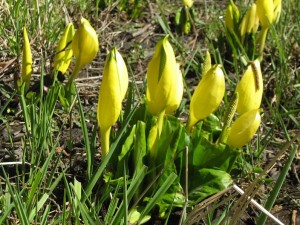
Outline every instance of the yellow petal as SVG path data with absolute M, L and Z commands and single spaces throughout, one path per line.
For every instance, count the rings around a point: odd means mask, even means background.
M 22 75 L 21 77 L 23 82 L 25 82 L 29 83 L 32 72 L 32 56 L 31 51 L 30 44 L 27 33 L 25 26 L 23 29 L 23 48 L 22 65 Z
M 54 66 L 56 70 L 60 71 L 64 74 L 65 74 L 68 68 L 71 61 L 73 55 L 73 51 L 71 47 L 71 43 L 74 35 L 74 27 L 72 23 L 69 23 L 66 27 L 62 36 L 60 40 L 56 49 L 56 54 L 54 60 Z
M 178 87 L 181 94 L 181 84 L 182 80 L 180 80 L 181 73 L 179 68 L 176 62 L 175 55 L 171 45 L 167 40 L 168 36 L 167 36 L 157 44 L 154 55 L 148 65 L 147 76 L 147 83 L 146 98 L 149 109 L 152 114 L 156 116 L 162 112 L 167 110 L 170 114 L 170 111 L 175 110 L 175 105 L 179 105 L 181 100 L 180 96 L 183 96 L 177 93 L 177 89 Z
M 268 29 L 273 22 L 274 20 L 274 5 L 273 0 L 258 0 L 256 1 L 257 9 L 257 14 L 261 23 L 262 27 L 266 29 L 267 27 Z
M 124 61 L 122 57 L 118 51 L 114 48 L 107 57 L 105 64 L 102 82 L 99 93 L 97 112 L 97 117 L 100 129 L 107 129 L 113 125 L 117 120 L 120 114 L 122 107 L 122 102 L 125 96 L 127 90 L 128 84 L 128 74 L 126 66 Z
M 227 141 L 227 143 L 230 147 L 235 148 L 239 148 L 243 146 L 249 142 L 252 138 L 256 132 L 261 122 L 260 110 L 259 109 L 255 109 L 245 113 L 239 117 L 238 118 L 232 125 L 230 129 Z
M 249 34 L 252 33 L 256 33 L 257 30 L 259 25 L 259 19 L 257 15 L 256 6 L 256 5 L 254 2 L 252 5 L 247 11 L 241 23 L 240 28 L 240 32 L 242 39 L 243 40 L 247 32 Z
M 227 7 L 226 10 L 225 20 L 225 24 L 228 30 L 232 33 L 234 33 L 236 28 L 235 29 L 236 24 L 238 24 L 239 19 L 240 15 L 239 10 L 232 0 L 230 0 L 230 2 Z
M 174 85 L 173 90 L 174 96 L 173 101 L 170 101 L 170 103 L 167 107 L 166 110 L 166 114 L 171 114 L 178 109 L 179 106 L 181 102 L 183 95 L 183 83 L 182 74 L 179 68 L 179 65 L 177 65 L 178 67 L 177 73 L 174 77 L 173 79 L 177 81 L 177 83 L 178 84 Z
M 199 83 L 192 97 L 190 105 L 190 114 L 189 123 L 188 127 L 190 128 L 200 120 L 204 119 L 216 110 L 220 104 L 223 98 L 225 91 L 225 80 L 223 72 L 219 65 L 214 65 L 207 73 L 202 79 Z
M 248 10 L 247 12 L 243 18 L 239 28 L 241 37 L 242 39 L 242 43 L 244 40 L 244 38 L 247 32 L 248 21 L 249 19 L 248 14 Z
M 261 70 L 259 61 L 255 59 L 255 61 L 248 65 L 247 69 L 241 79 L 237 86 L 236 91 L 239 95 L 239 99 L 237 109 L 237 111 L 240 115 L 244 113 L 253 109 L 258 109 L 260 106 L 262 98 L 263 90 L 263 82 Z
M 248 15 L 247 15 L 249 19 L 248 18 L 247 33 L 255 33 L 257 31 L 259 22 L 258 24 L 259 19 L 257 15 L 257 12 L 256 5 L 257 4 L 253 3 L 249 10 L 249 11 Z
M 76 64 L 78 64 L 78 70 L 81 70 L 85 65 L 89 63 L 96 57 L 99 47 L 98 37 L 95 30 L 94 29 L 86 19 L 82 18 L 81 23 L 78 29 L 75 33 L 72 44 L 73 53 L 76 58 Z

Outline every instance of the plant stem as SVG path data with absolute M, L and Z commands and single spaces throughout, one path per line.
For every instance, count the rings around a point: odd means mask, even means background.
M 73 81 L 74 81 L 78 74 L 81 68 L 80 64 L 77 62 L 80 60 L 76 60 L 75 67 L 66 85 L 68 92 L 69 90 L 71 85 Z
M 163 123 L 165 112 L 164 110 L 163 112 L 161 112 L 158 116 L 157 122 L 158 126 L 158 138 L 157 136 L 158 140 L 160 136 L 162 131 Z
M 268 31 L 268 28 L 263 28 L 261 31 L 260 38 L 259 36 L 260 41 L 259 48 L 259 54 L 261 59 L 262 59 L 264 47 L 265 47 L 265 43 Z
M 102 159 L 103 161 L 104 159 L 108 153 L 109 152 L 110 140 L 110 135 L 111 127 L 108 128 L 104 129 L 102 129 L 100 128 L 101 145 Z

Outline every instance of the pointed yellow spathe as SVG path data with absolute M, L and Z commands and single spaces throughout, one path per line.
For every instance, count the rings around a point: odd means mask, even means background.
M 230 2 L 227 7 L 226 10 L 225 20 L 225 24 L 228 30 L 232 33 L 234 33 L 239 20 L 240 15 L 239 10 L 232 0 L 230 0 Z
M 23 31 L 23 47 L 22 66 L 22 75 L 21 73 L 22 84 L 24 81 L 27 85 L 29 84 L 32 72 L 32 56 L 31 52 L 30 43 L 28 37 L 26 28 L 24 26 Z
M 54 60 L 54 68 L 58 71 L 62 72 L 62 74 L 65 74 L 68 68 L 71 61 L 73 55 L 72 44 L 71 44 L 75 31 L 74 32 L 74 27 L 72 23 L 69 23 L 66 27 L 62 36 L 60 40 L 56 49 L 56 54 Z
M 113 48 L 107 57 L 105 64 L 102 82 L 99 93 L 97 112 L 97 118 L 99 127 L 100 127 L 102 147 L 102 156 L 105 157 L 109 150 L 109 135 L 111 127 L 115 124 L 120 114 L 122 107 L 122 102 L 125 96 L 128 86 L 128 73 L 125 62 L 120 54 L 115 47 Z
M 247 69 L 241 79 L 237 86 L 236 91 L 238 93 L 239 97 L 238 105 L 237 107 L 237 111 L 240 115 L 248 111 L 259 108 L 261 103 L 263 91 L 263 80 L 259 60 L 255 60 L 248 65 Z
M 227 143 L 230 147 L 235 148 L 239 148 L 243 146 L 249 142 L 253 137 L 257 130 L 261 122 L 260 109 L 255 109 L 247 112 L 242 115 L 234 122 L 230 128 L 229 134 L 228 136 Z
M 257 12 L 256 5 L 254 2 L 252 5 L 247 11 L 240 25 L 240 34 L 242 38 L 242 43 L 247 32 L 249 34 L 252 33 L 256 33 L 258 29 L 259 23 L 259 19 L 257 15 Z
M 182 74 L 179 68 L 179 66 L 177 63 L 178 69 L 178 75 L 174 78 L 177 82 L 175 90 L 176 90 L 174 94 L 174 100 L 170 102 L 170 103 L 165 110 L 166 114 L 171 114 L 178 109 L 179 106 L 181 102 L 183 95 L 183 83 Z
M 223 72 L 220 65 L 214 65 L 205 75 L 199 83 L 191 99 L 190 108 L 190 115 L 188 123 L 188 131 L 200 120 L 204 119 L 216 110 L 220 104 L 223 98 L 225 91 L 225 80 Z
M 175 55 L 171 45 L 167 40 L 168 36 L 167 36 L 157 44 L 154 55 L 148 65 L 147 76 L 147 85 L 146 96 L 147 104 L 152 115 L 156 116 L 163 112 L 171 113 L 175 111 L 178 107 L 181 101 L 183 93 L 183 87 L 182 76 L 179 67 L 176 62 Z
M 256 1 L 257 9 L 257 14 L 259 18 L 261 24 L 263 28 L 264 29 L 268 29 L 273 22 L 274 20 L 274 4 L 273 0 L 258 0 Z
M 73 53 L 76 59 L 75 67 L 72 75 L 69 81 L 69 83 L 74 80 L 77 76 L 80 70 L 87 64 L 91 62 L 96 57 L 99 47 L 98 37 L 95 30 L 94 29 L 86 19 L 82 18 L 81 23 L 78 29 L 75 33 L 72 43 L 72 47 Z

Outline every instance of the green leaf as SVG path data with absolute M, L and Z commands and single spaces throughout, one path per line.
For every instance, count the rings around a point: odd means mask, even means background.
M 31 222 L 32 222 L 36 215 L 44 205 L 47 200 L 48 200 L 49 196 L 46 192 L 40 199 L 37 203 L 37 206 L 33 208 L 30 212 L 28 220 Z
M 217 136 L 216 139 L 218 136 L 216 135 L 220 134 L 222 129 L 221 124 L 219 119 L 216 115 L 212 114 L 211 114 L 204 120 L 202 125 L 202 129 L 210 133 L 214 136 Z
M 143 224 L 147 222 L 151 219 L 151 216 L 149 215 L 144 216 L 140 221 L 141 210 L 142 212 L 143 208 L 139 207 L 136 207 L 132 209 L 131 209 L 129 213 L 129 220 L 130 224 L 135 224 L 140 220 L 139 224 Z
M 230 175 L 224 171 L 221 170 L 204 168 L 199 170 L 194 174 L 194 179 L 190 179 L 189 188 L 189 199 L 190 201 L 194 201 L 194 203 L 200 202 L 201 201 L 207 197 L 227 188 L 232 184 L 232 180 Z
M 142 220 L 145 216 L 149 215 L 148 214 L 156 204 L 164 195 L 168 190 L 173 183 L 177 178 L 177 176 L 175 173 L 171 173 L 163 183 L 160 187 L 155 193 L 154 195 L 149 201 L 145 207 L 141 214 L 140 220 Z
M 85 119 L 85 117 L 82 105 L 80 100 L 80 96 L 76 87 L 76 93 L 78 101 L 79 106 L 79 110 L 81 127 L 84 139 L 85 148 L 87 157 L 87 176 L 88 180 L 89 180 L 93 171 L 93 166 L 92 161 L 93 163 L 94 159 L 92 156 L 91 147 L 89 140 L 89 138 L 87 126 Z
M 138 120 L 137 127 L 135 134 L 134 149 L 133 156 L 135 168 L 135 170 L 138 170 L 142 168 L 143 166 L 143 158 L 145 157 L 146 153 L 146 138 L 145 134 L 146 128 L 146 124 L 143 122 Z
M 131 130 L 130 134 L 129 135 L 126 139 L 122 147 L 122 149 L 120 154 L 118 157 L 118 162 L 117 166 L 116 177 L 120 177 L 124 174 L 123 167 L 123 165 L 125 160 L 128 164 L 128 161 L 130 150 L 132 146 L 133 145 L 136 128 L 136 126 L 134 125 Z
M 223 144 L 214 144 L 205 139 L 206 138 L 199 137 L 199 140 L 196 146 L 190 147 L 189 152 L 190 150 L 189 159 L 189 164 L 193 170 L 204 168 L 218 168 L 224 171 L 230 172 L 235 161 L 237 156 L 241 153 L 239 149 L 229 149 L 229 147 Z
M 186 137 L 183 127 L 180 121 L 175 117 L 171 116 L 167 116 L 165 119 L 161 135 L 159 140 L 158 147 L 158 155 L 156 163 L 158 167 L 157 173 L 162 170 L 164 171 L 158 181 L 157 184 L 158 187 L 162 186 L 167 178 L 172 174 L 178 174 L 176 165 L 175 164 L 175 160 L 178 156 L 176 155 L 188 144 Z M 180 184 L 180 180 L 178 177 L 173 183 L 167 191 L 156 204 L 159 206 L 159 215 L 164 216 L 167 210 L 170 210 L 173 206 L 177 207 L 181 207 L 185 204 L 185 199 L 182 188 Z

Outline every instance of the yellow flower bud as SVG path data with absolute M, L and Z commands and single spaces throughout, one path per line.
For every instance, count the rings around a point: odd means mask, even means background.
M 96 57 L 99 47 L 98 37 L 95 30 L 94 29 L 86 19 L 82 18 L 81 23 L 79 27 L 75 33 L 72 43 L 72 48 L 74 55 L 76 59 L 75 69 L 74 70 L 71 78 L 70 81 L 73 81 L 76 77 L 81 69 L 87 64 L 91 62 Z
M 216 110 L 220 104 L 223 98 L 225 91 L 225 80 L 223 72 L 219 65 L 214 65 L 202 78 L 197 87 L 191 99 L 190 108 L 190 115 L 188 125 L 188 131 L 195 124 L 200 120 L 204 119 Z
M 163 40 L 159 41 L 156 47 L 154 55 L 148 65 L 147 77 L 147 81 L 146 100 L 150 111 L 152 115 L 156 116 L 163 112 L 171 113 L 177 109 L 181 101 L 183 93 L 183 87 L 182 76 L 179 67 L 176 63 L 175 55 L 172 47 L 168 41 L 168 35 Z
M 228 30 L 232 33 L 234 33 L 239 20 L 240 16 L 239 10 L 232 0 L 230 0 L 230 2 L 227 7 L 226 10 L 225 20 L 225 24 Z
M 183 5 L 189 7 L 189 8 L 192 7 L 192 6 L 194 2 L 193 0 L 182 0 Z
M 268 29 L 273 22 L 274 20 L 274 5 L 273 0 L 258 0 L 256 1 L 257 9 L 257 14 L 261 23 L 261 24 L 264 29 Z
M 177 77 L 177 80 L 175 77 L 175 81 L 177 81 L 176 87 L 177 85 L 176 92 L 174 94 L 174 100 L 170 102 L 170 103 L 167 107 L 165 112 L 167 113 L 165 114 L 171 114 L 178 109 L 179 106 L 181 102 L 183 94 L 183 83 L 182 74 L 179 68 L 179 66 L 177 63 L 179 73 Z
M 27 85 L 29 84 L 32 72 L 32 56 L 31 51 L 30 44 L 27 33 L 25 26 L 23 29 L 23 47 L 22 66 L 22 70 L 21 79 L 23 83 L 24 81 Z
M 71 61 L 73 55 L 73 51 L 71 45 L 72 40 L 74 35 L 74 27 L 72 23 L 69 23 L 66 27 L 62 36 L 56 48 L 56 54 L 54 60 L 54 68 L 58 71 L 63 72 L 61 73 L 65 74 L 68 68 Z
M 252 5 L 247 11 L 241 23 L 240 28 L 240 32 L 242 39 L 243 40 L 247 32 L 249 34 L 252 33 L 256 33 L 257 30 L 259 25 L 259 19 L 257 15 L 256 9 L 256 5 L 254 2 Z
M 109 150 L 109 135 L 111 127 L 117 120 L 120 114 L 122 107 L 122 102 L 125 96 L 128 86 L 128 73 L 126 65 L 122 57 L 115 47 L 111 51 L 107 57 L 105 63 L 103 77 L 99 93 L 98 101 L 97 114 L 97 118 L 100 129 L 101 134 L 102 150 L 102 156 L 105 157 Z
M 227 143 L 230 147 L 235 148 L 239 148 L 243 146 L 249 142 L 252 138 L 256 132 L 261 122 L 260 109 L 255 109 L 249 111 L 245 113 L 239 117 L 237 119 L 232 125 L 230 129 L 227 141 Z
M 244 113 L 253 109 L 258 109 L 260 106 L 262 98 L 263 90 L 263 80 L 259 61 L 255 60 L 248 65 L 247 69 L 238 84 L 236 90 L 239 96 L 238 106 L 237 107 L 237 111 L 240 115 Z

